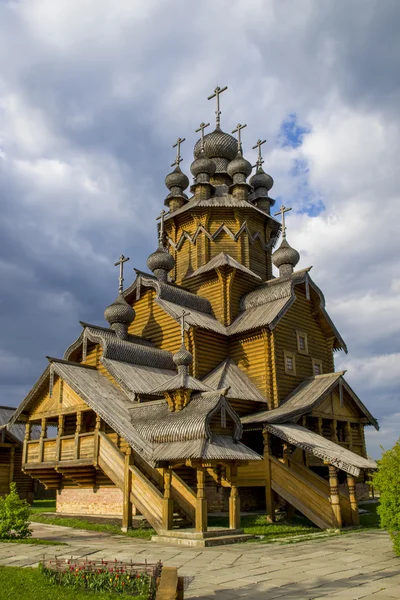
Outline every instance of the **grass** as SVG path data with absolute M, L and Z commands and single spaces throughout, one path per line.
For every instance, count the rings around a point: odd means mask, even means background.
M 56 500 L 54 499 L 44 499 L 40 500 L 34 500 L 33 504 L 30 509 L 31 513 L 32 514 L 36 513 L 49 512 L 55 512 L 56 510 Z
M 35 599 L 46 600 L 89 600 L 97 598 L 100 600 L 115 600 L 117 596 L 113 594 L 97 592 L 97 593 L 75 590 L 50 583 L 38 569 L 15 567 L 4 567 L 0 566 L 0 587 L 2 600 L 31 600 Z M 145 596 L 135 596 L 136 600 L 146 600 Z
M 66 543 L 60 542 L 37 538 L 29 537 L 31 538 L 17 539 L 0 539 L 0 543 L 17 543 L 22 544 L 43 545 L 49 545 L 53 546 L 58 545 L 67 545 Z
M 305 518 L 295 516 L 291 521 L 282 521 L 274 523 L 268 523 L 265 515 L 247 515 L 241 517 L 241 527 L 245 533 L 260 536 L 264 536 L 264 538 L 272 538 L 288 536 L 293 536 L 305 534 L 316 534 L 322 531 Z M 211 517 L 209 519 L 209 526 L 216 527 L 228 527 L 228 517 Z

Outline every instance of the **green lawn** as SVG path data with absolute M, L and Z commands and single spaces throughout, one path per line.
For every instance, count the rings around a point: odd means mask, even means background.
M 34 500 L 33 505 L 31 505 L 31 513 L 54 512 L 56 511 L 56 500 L 54 499 L 44 499 L 42 500 Z
M 50 583 L 38 569 L 14 567 L 4 567 L 0 566 L 0 587 L 2 600 L 88 600 L 96 598 L 100 600 L 115 600 L 117 596 L 114 594 L 78 591 L 56 585 Z M 144 596 L 135 596 L 136 600 L 146 600 Z M 123 598 L 128 598 L 128 596 L 120 596 Z
M 265 515 L 247 515 L 241 517 L 241 526 L 245 533 L 259 536 L 260 534 L 266 538 L 273 538 L 283 536 L 292 536 L 306 534 L 313 534 L 322 532 L 308 520 L 297 516 L 292 521 L 282 521 L 274 523 L 268 523 Z M 210 516 L 208 522 L 210 527 L 229 527 L 228 517 L 214 517 Z
M 17 543 L 21 544 L 46 545 L 52 545 L 50 546 L 59 545 L 68 545 L 62 542 L 58 542 L 44 539 L 29 537 L 31 538 L 17 539 L 0 539 L 0 543 Z
M 362 508 L 368 511 L 368 514 L 360 514 L 360 524 L 362 528 L 378 528 L 380 525 L 380 521 L 377 512 L 378 503 L 361 503 L 359 504 L 359 508 Z

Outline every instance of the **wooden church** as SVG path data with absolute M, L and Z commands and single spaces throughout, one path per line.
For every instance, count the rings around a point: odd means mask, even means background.
M 192 186 L 180 167 L 182 139 L 178 138 L 175 168 L 164 180 L 169 192 L 159 222 L 158 249 L 147 258 L 148 273 L 136 270 L 136 279 L 127 289 L 123 289 L 123 267 L 126 259 L 121 255 L 119 296 L 105 311 L 107 328 L 83 323 L 81 336 L 66 349 L 63 359 L 50 358 L 48 367 L 18 408 L 12 423 L 26 423 L 22 471 L 57 491 L 57 510 L 68 513 L 122 514 L 123 530 L 131 527 L 132 515 L 141 512 L 158 533 L 157 539 L 200 545 L 244 539 L 240 524 L 240 510 L 265 510 L 269 521 L 274 521 L 278 505 L 290 515 L 296 509 L 322 529 L 358 524 L 357 491 L 362 488 L 366 471 L 376 468 L 376 463 L 367 458 L 363 427 L 378 423 L 346 381 L 343 372 L 335 372 L 334 352 L 346 351 L 346 345 L 327 312 L 323 294 L 310 277 L 310 268 L 295 270 L 300 254 L 286 240 L 285 207 L 273 216 L 272 177 L 263 170 L 262 141 L 257 141 L 258 158 L 253 177 L 251 164 L 243 157 L 241 133 L 245 125 L 236 126 L 237 138 L 221 130 L 220 94 L 227 88 L 217 88 L 212 96 L 217 102 L 215 131 L 205 134 L 206 124 L 201 123 L 191 166 Z M 229 511 L 229 529 L 208 530 L 207 515 L 216 509 Z M 31 432 L 34 425 L 42 427 L 39 439 L 32 439 Z M 278 277 L 273 275 L 273 264 L 279 271 Z

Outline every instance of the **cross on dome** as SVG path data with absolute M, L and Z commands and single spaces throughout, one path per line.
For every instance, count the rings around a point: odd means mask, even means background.
M 163 244 L 164 238 L 164 218 L 167 213 L 164 209 L 163 209 L 160 214 L 157 218 L 156 221 L 160 220 L 159 240 L 159 245 L 161 246 L 165 245 Z
M 258 156 L 255 167 L 260 168 L 264 162 L 261 151 L 261 146 L 268 140 L 263 140 L 262 142 L 260 138 L 255 145 L 251 148 L 254 149 L 258 148 Z
M 215 89 L 213 94 L 208 97 L 208 101 L 216 97 L 217 109 L 215 112 L 216 116 L 216 127 L 219 128 L 220 126 L 220 117 L 221 113 L 220 108 L 220 100 L 219 98 L 220 94 L 227 90 L 229 88 L 226 86 L 222 88 L 221 89 L 218 85 Z
M 173 148 L 177 148 L 177 152 L 175 161 L 172 163 L 171 167 L 175 166 L 179 166 L 180 162 L 183 160 L 180 154 L 180 148 L 181 144 L 185 141 L 185 138 L 180 138 L 180 136 L 177 140 L 177 141 L 173 146 Z
M 236 133 L 238 134 L 238 152 L 242 151 L 241 150 L 241 130 L 248 126 L 245 124 L 243 125 L 239 123 L 236 128 L 232 132 L 233 134 Z
M 286 207 L 282 205 L 278 212 L 274 214 L 274 216 L 278 216 L 280 213 L 282 217 L 282 238 L 285 239 L 286 239 L 286 232 L 285 217 L 285 213 L 290 211 L 293 209 L 291 208 L 286 208 Z
M 197 133 L 201 131 L 201 150 L 204 151 L 204 131 L 210 124 L 211 123 L 204 124 L 206 123 L 202 122 L 199 127 L 199 128 L 194 131 Z
M 185 346 L 184 341 L 185 321 L 185 317 L 190 315 L 190 312 L 186 312 L 184 309 L 180 317 L 181 325 L 181 345 Z
M 119 278 L 119 294 L 123 294 L 123 284 L 124 280 L 123 275 L 123 266 L 125 262 L 129 261 L 129 257 L 125 257 L 124 255 L 121 255 L 118 261 L 114 263 L 114 266 L 118 266 L 120 267 Z

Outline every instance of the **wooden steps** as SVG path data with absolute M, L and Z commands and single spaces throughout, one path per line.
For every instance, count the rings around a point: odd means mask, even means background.
M 152 536 L 152 541 L 159 543 L 165 543 L 193 547 L 207 547 L 244 542 L 254 538 L 254 535 L 244 534 L 242 529 L 229 529 L 211 528 L 205 532 L 201 533 L 192 528 L 189 529 L 160 531 L 158 536 Z

